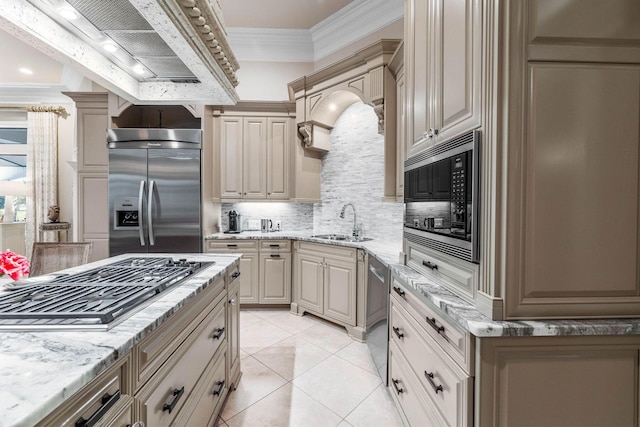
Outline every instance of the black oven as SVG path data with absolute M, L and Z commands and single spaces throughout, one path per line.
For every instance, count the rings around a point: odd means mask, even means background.
M 478 221 L 479 203 L 479 175 L 480 131 L 472 132 L 439 144 L 405 161 L 405 207 L 404 232 L 405 238 L 427 247 L 476 263 L 479 259 Z

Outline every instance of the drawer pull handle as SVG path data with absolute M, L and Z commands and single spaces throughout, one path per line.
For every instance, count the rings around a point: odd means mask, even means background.
M 226 246 L 229 248 L 236 248 L 239 246 L 236 244 L 227 244 Z
M 392 327 L 393 330 L 396 335 L 399 339 L 402 339 L 404 336 L 404 334 L 400 332 L 400 328 L 398 327 Z
M 218 328 L 214 334 L 213 334 L 212 338 L 216 340 L 220 339 L 220 338 L 224 333 L 225 329 L 223 326 L 222 328 Z
M 398 395 L 404 392 L 403 388 L 398 387 L 399 380 L 395 379 L 392 378 L 392 382 L 395 389 Z
M 426 317 L 426 320 L 428 324 L 440 334 L 444 334 L 445 330 L 445 327 L 443 326 L 438 326 L 435 318 L 432 318 Z
M 82 416 L 77 420 L 75 424 L 76 427 L 91 427 L 95 425 L 114 405 L 119 399 L 121 394 L 120 389 L 112 395 L 106 394 L 101 398 L 101 405 L 86 421 Z
M 426 267 L 432 270 L 437 270 L 438 268 L 437 264 L 429 262 L 430 261 L 422 261 L 422 264 Z
M 224 380 L 217 382 L 217 388 L 212 392 L 214 396 L 219 396 L 224 388 L 225 382 Z
M 442 385 L 436 385 L 434 381 L 433 382 L 434 374 L 426 371 L 424 371 L 425 376 L 427 380 L 434 390 L 436 394 L 439 392 L 443 392 L 443 388 Z
M 278 254 L 271 254 L 270 257 L 273 258 L 280 258 L 280 255 Z
M 272 248 L 278 248 L 281 246 L 278 244 L 270 244 L 269 246 Z
M 170 405 L 166 403 L 163 406 L 163 412 L 168 410 L 169 414 L 170 414 L 177 404 L 179 400 L 182 396 L 184 393 L 184 386 L 180 389 L 174 389 L 173 394 L 174 398 Z
M 240 271 L 234 271 L 236 272 L 232 273 L 231 277 L 234 279 L 235 279 L 241 275 Z
M 406 292 L 399 287 L 395 287 L 394 285 L 393 289 L 399 296 L 404 297 Z

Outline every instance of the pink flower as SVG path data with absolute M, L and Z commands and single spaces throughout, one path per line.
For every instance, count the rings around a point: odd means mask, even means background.
M 7 274 L 14 280 L 20 280 L 24 275 L 29 274 L 29 270 L 30 264 L 25 257 L 14 253 L 8 250 L 6 252 L 0 253 L 0 276 Z

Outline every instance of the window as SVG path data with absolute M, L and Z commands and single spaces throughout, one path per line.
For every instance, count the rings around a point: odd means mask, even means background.
M 13 216 L 13 221 L 22 222 L 26 221 L 26 197 L 27 189 L 25 181 L 26 177 L 27 147 L 27 131 L 26 127 L 6 127 L 0 129 L 0 221 L 5 221 L 5 215 Z

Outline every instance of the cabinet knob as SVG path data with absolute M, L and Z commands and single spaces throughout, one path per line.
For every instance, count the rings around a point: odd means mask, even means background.
M 424 134 L 424 136 L 428 138 L 432 138 L 437 135 L 438 135 L 439 132 L 438 129 L 433 128 L 429 128 Z
M 235 305 L 236 303 L 236 299 L 234 298 L 230 300 L 229 299 L 229 303 L 232 305 Z

